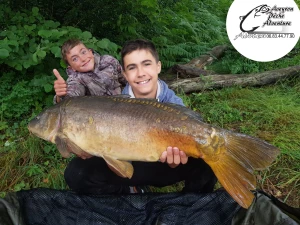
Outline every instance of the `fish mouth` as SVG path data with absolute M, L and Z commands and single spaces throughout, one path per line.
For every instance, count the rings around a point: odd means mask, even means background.
M 151 79 L 147 79 L 147 80 L 136 82 L 136 84 L 141 85 L 143 85 L 149 83 Z
M 42 139 L 46 141 L 51 141 L 47 138 L 49 137 L 43 137 L 45 136 L 41 135 L 37 132 L 31 129 L 29 129 L 29 132 L 30 136 L 37 136 L 37 137 Z

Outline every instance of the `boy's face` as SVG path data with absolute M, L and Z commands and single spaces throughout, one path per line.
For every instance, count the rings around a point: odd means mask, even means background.
M 86 72 L 93 71 L 94 69 L 94 56 L 92 50 L 86 48 L 83 44 L 79 44 L 72 48 L 66 55 L 66 57 L 70 67 L 75 71 L 82 72 Z
M 157 62 L 149 50 L 136 50 L 128 54 L 123 58 L 124 68 L 123 74 L 130 85 L 136 98 L 155 98 L 158 86 L 157 83 L 158 75 L 161 71 L 161 61 Z

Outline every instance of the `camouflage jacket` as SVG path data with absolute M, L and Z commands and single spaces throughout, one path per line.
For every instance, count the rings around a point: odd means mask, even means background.
M 100 55 L 94 51 L 95 65 L 94 71 L 84 73 L 75 71 L 70 68 L 66 70 L 68 76 L 67 83 L 68 86 L 67 91 L 67 96 L 74 96 L 95 95 L 99 96 L 106 95 L 112 95 L 121 94 L 122 85 L 126 85 L 126 81 L 122 74 L 122 69 L 120 64 L 117 59 L 111 56 L 107 55 Z

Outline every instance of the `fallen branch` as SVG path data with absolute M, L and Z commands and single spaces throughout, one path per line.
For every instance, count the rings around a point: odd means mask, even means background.
M 220 45 L 213 48 L 208 52 L 205 54 L 193 59 L 189 62 L 185 64 L 178 64 L 173 66 L 168 72 L 168 73 L 172 73 L 176 74 L 180 78 L 187 78 L 198 77 L 201 75 L 207 76 L 208 75 L 214 74 L 214 72 L 205 70 L 204 68 L 206 65 L 210 65 L 215 59 L 217 59 L 221 58 L 228 46 L 224 45 Z
M 212 60 L 218 59 L 222 57 L 227 47 L 226 45 L 218 45 L 220 46 L 216 46 L 209 51 L 205 54 L 191 60 L 191 61 L 184 65 L 192 67 L 201 68 L 203 69 L 206 65 L 210 64 L 214 61 Z
M 214 74 L 216 73 L 212 71 L 208 71 L 200 68 L 195 67 L 191 67 L 187 65 L 181 65 L 177 64 L 179 65 L 174 65 L 172 68 L 172 73 L 177 73 L 179 78 L 191 78 L 198 77 L 202 75 L 205 76 Z
M 234 86 L 239 86 L 243 87 L 250 86 L 261 86 L 270 84 L 274 83 L 279 80 L 294 77 L 300 76 L 300 65 L 297 66 L 294 66 L 286 68 L 253 74 L 242 74 L 234 75 L 230 74 L 226 75 L 220 75 L 214 74 L 216 75 L 201 76 L 196 78 L 178 79 L 174 81 L 168 83 L 170 88 L 176 91 L 181 90 L 186 93 L 202 91 L 206 89 L 220 88 Z

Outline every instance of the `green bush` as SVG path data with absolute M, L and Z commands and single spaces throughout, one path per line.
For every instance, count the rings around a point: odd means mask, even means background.
M 2 66 L 0 70 L 2 74 L 0 78 L 1 83 L 0 90 L 1 97 L 0 101 L 1 105 L 1 121 L 21 119 L 24 115 L 32 113 L 33 108 L 39 110 L 46 105 L 51 104 L 53 95 L 53 81 L 56 79 L 52 73 L 53 68 L 59 69 L 62 74 L 65 74 L 64 69 L 66 66 L 61 58 L 60 47 L 64 41 L 70 38 L 79 38 L 91 48 L 103 54 L 109 54 L 118 58 L 118 54 L 119 46 L 107 39 L 98 40 L 88 31 L 82 31 L 78 28 L 60 26 L 60 23 L 50 20 L 45 20 L 41 15 L 38 8 L 34 7 L 29 11 L 15 12 L 5 5 L 0 5 L 1 10 L 0 17 L 0 21 L 8 21 L 1 25 L 3 29 L 0 33 L 0 62 Z

